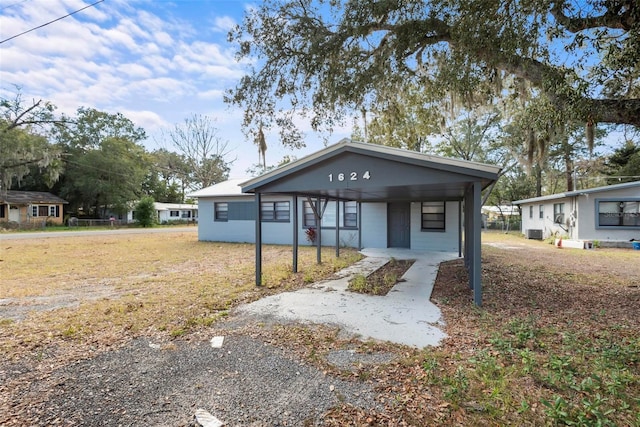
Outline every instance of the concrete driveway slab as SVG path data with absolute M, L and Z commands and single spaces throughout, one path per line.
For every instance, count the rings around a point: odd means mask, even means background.
M 316 323 L 337 324 L 348 333 L 357 335 L 364 339 L 371 339 L 391 342 L 420 348 L 438 345 L 446 335 L 440 328 L 444 323 L 439 308 L 429 301 L 440 262 L 458 258 L 458 253 L 440 252 L 425 252 L 397 249 L 365 249 L 360 251 L 367 257 L 337 274 L 337 278 L 316 283 L 294 292 L 288 292 L 270 296 L 239 307 L 238 311 L 249 314 L 268 315 L 287 320 Z M 403 277 L 405 281 L 398 283 L 385 297 L 355 293 L 347 290 L 349 280 L 356 274 L 369 274 L 392 259 L 415 259 L 416 261 Z

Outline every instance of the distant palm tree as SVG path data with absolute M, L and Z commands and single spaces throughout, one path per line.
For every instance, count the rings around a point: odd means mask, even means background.
M 258 132 L 257 140 L 256 142 L 258 146 L 259 150 L 259 164 L 261 159 L 262 161 L 262 165 L 265 171 L 266 169 L 266 155 L 265 155 L 267 148 L 265 137 L 263 132 L 262 125 L 260 125 Z

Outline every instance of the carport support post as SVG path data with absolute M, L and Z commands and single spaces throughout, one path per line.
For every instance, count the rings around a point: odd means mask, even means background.
M 298 272 L 298 226 L 298 199 L 297 195 L 294 195 L 293 200 L 293 267 L 292 269 L 294 274 Z
M 358 218 L 357 222 L 358 230 L 358 250 L 364 249 L 362 247 L 362 204 L 359 200 L 357 203 L 357 212 Z
M 316 235 L 317 253 L 317 264 L 321 264 L 322 260 L 321 259 L 321 238 L 322 216 L 320 213 L 322 212 L 321 207 L 321 198 L 317 196 L 316 203 L 316 213 L 317 231 Z
M 336 205 L 336 253 L 336 257 L 339 258 L 340 257 L 339 242 L 340 229 L 339 222 L 340 224 L 339 207 L 339 200 L 336 199 L 335 203 Z
M 473 183 L 473 203 L 472 230 L 473 238 L 472 236 L 473 245 L 472 249 L 473 255 L 472 271 L 471 276 L 473 281 L 474 297 L 474 304 L 479 307 L 482 306 L 482 295 L 481 272 L 481 226 L 482 222 L 481 213 L 481 183 L 477 181 Z
M 462 201 L 459 201 L 458 206 L 458 256 L 462 258 L 462 235 L 463 231 L 462 218 Z
M 255 224 L 256 240 L 256 258 L 255 262 L 256 274 L 256 287 L 261 285 L 262 256 L 261 221 L 261 193 L 257 192 L 255 194 L 255 202 L 256 210 L 255 214 L 256 218 Z
M 473 289 L 472 270 L 472 230 L 473 204 L 472 198 L 473 196 L 472 186 L 468 186 L 465 191 L 464 210 L 464 264 L 468 274 L 469 280 L 468 285 L 469 289 Z

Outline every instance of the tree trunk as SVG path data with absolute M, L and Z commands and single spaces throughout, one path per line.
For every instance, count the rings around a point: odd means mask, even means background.
M 563 155 L 564 160 L 565 164 L 565 172 L 567 188 L 567 191 L 575 191 L 574 185 L 573 176 L 573 167 L 570 154 L 568 149 L 566 149 Z

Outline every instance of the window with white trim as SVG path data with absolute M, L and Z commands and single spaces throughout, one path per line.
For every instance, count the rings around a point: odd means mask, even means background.
M 560 224 L 564 224 L 564 219 L 565 221 L 564 214 L 564 203 L 555 203 L 553 206 L 554 219 L 554 223 Z
M 31 205 L 31 217 L 60 217 L 60 209 L 59 205 Z
M 180 217 L 180 211 L 176 210 L 171 210 L 169 214 L 170 217 L 174 217 L 176 218 Z

